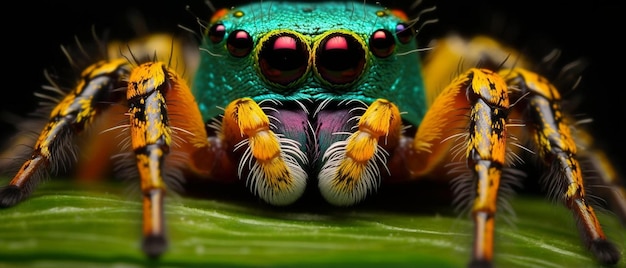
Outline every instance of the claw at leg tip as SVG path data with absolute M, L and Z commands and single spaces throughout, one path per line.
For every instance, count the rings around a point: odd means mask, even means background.
M 593 240 L 590 245 L 590 250 L 598 260 L 600 262 L 607 265 L 614 265 L 618 263 L 620 259 L 620 253 L 617 247 L 612 243 L 606 240 Z
M 158 259 L 167 249 L 168 243 L 164 236 L 160 235 L 152 235 L 144 238 L 142 248 L 144 252 L 149 258 L 154 259 Z
M 24 193 L 21 188 L 18 187 L 14 185 L 9 185 L 2 188 L 0 188 L 0 208 L 6 208 L 11 207 L 22 201 L 24 197 Z
M 492 262 L 491 261 L 483 260 L 472 260 L 468 265 L 469 268 L 492 268 L 493 266 Z

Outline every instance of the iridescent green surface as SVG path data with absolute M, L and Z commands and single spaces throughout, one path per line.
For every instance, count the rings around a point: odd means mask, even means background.
M 0 267 L 28 266 L 43 267 L 141 267 L 158 265 L 162 267 L 269 266 L 273 267 L 364 266 L 385 266 L 391 264 L 408 267 L 463 267 L 469 257 L 471 224 L 467 220 L 457 217 L 444 206 L 436 213 L 411 213 L 382 208 L 356 208 L 345 210 L 287 211 L 268 208 L 254 203 L 193 199 L 177 197 L 167 200 L 166 211 L 171 242 L 170 250 L 158 261 L 148 261 L 140 250 L 141 206 L 138 195 L 124 194 L 125 185 L 98 184 L 87 188 L 78 186 L 72 182 L 51 182 L 43 185 L 31 198 L 12 208 L 0 210 Z M 498 221 L 496 236 L 496 266 L 501 267 L 599 267 L 581 246 L 570 214 L 564 208 L 538 198 L 517 198 L 512 204 L 519 217 L 513 226 Z M 615 218 L 599 214 L 608 234 L 622 249 L 626 248 L 626 235 L 619 226 Z M 623 259 L 618 267 L 626 265 Z
M 398 43 L 393 56 L 381 59 L 367 53 L 367 63 L 364 73 L 358 81 L 349 87 L 340 89 L 334 86 L 324 84 L 310 71 L 298 85 L 288 88 L 279 88 L 268 84 L 260 76 L 256 68 L 255 55 L 259 52 L 255 49 L 248 56 L 241 58 L 232 57 L 227 51 L 226 40 L 230 32 L 241 29 L 249 33 L 256 45 L 259 39 L 271 31 L 282 30 L 292 30 L 304 35 L 312 48 L 320 35 L 328 31 L 341 30 L 356 33 L 366 44 L 372 33 L 378 29 L 386 29 L 395 34 L 397 24 L 402 20 L 390 14 L 386 16 L 377 16 L 375 12 L 385 10 L 379 6 L 368 5 L 358 2 L 295 3 L 262 1 L 235 8 L 225 17 L 219 21 L 226 27 L 226 35 L 220 43 L 214 44 L 205 38 L 201 51 L 202 59 L 194 81 L 193 90 L 205 119 L 210 119 L 223 112 L 217 107 L 224 107 L 232 100 L 243 97 L 251 97 L 257 101 L 268 99 L 285 100 L 355 99 L 370 102 L 378 98 L 385 98 L 395 103 L 405 115 L 407 120 L 418 125 L 426 109 L 420 68 L 420 60 L 415 42 L 404 44 Z M 244 16 L 238 17 L 234 16 L 234 12 L 243 12 Z

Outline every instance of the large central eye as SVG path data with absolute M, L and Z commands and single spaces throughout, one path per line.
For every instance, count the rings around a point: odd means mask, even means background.
M 307 46 L 302 40 L 295 35 L 290 33 L 280 33 L 270 37 L 263 43 L 258 56 L 260 70 L 264 77 L 271 82 L 281 85 L 286 86 L 301 78 L 306 72 L 309 66 L 309 50 Z
M 315 63 L 316 69 L 322 79 L 332 84 L 339 85 L 347 84 L 355 81 L 360 76 L 364 69 L 366 61 L 366 57 L 364 46 L 354 36 L 343 33 L 333 33 L 325 37 L 320 43 L 316 50 L 315 57 Z

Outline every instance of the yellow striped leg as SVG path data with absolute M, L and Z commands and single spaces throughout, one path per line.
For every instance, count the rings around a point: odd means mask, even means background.
M 0 207 L 9 207 L 18 203 L 30 195 L 39 182 L 47 176 L 49 172 L 54 173 L 59 169 L 70 165 L 77 159 L 71 159 L 74 150 L 72 141 L 74 136 L 90 126 L 93 119 L 112 103 L 120 102 L 123 96 L 115 91 L 122 83 L 123 77 L 128 74 L 130 67 L 126 60 L 115 60 L 109 62 L 105 61 L 99 62 L 90 66 L 83 71 L 76 87 L 63 98 L 54 108 L 49 115 L 49 120 L 39 135 L 30 157 L 21 167 L 9 184 L 0 190 Z
M 551 168 L 547 183 L 557 188 L 551 189 L 572 212 L 578 226 L 580 235 L 586 245 L 599 261 L 605 264 L 616 264 L 620 258 L 620 253 L 614 244 L 608 241 L 592 207 L 588 202 L 586 196 L 581 166 L 576 156 L 577 150 L 568 122 L 563 113 L 560 106 L 560 96 L 557 89 L 544 78 L 534 73 L 519 68 L 511 70 L 504 70 L 500 72 L 510 84 L 530 93 L 527 98 L 530 108 L 530 122 L 533 123 L 534 131 L 533 139 L 538 149 L 538 156 Z

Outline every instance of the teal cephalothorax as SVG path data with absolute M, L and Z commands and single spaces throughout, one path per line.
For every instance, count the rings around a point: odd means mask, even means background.
M 292 100 L 358 100 L 369 103 L 378 98 L 388 99 L 398 105 L 407 121 L 415 125 L 419 124 L 425 112 L 426 107 L 420 70 L 420 61 L 412 31 L 405 20 L 378 6 L 336 2 L 310 3 L 258 2 L 227 11 L 214 18 L 206 33 L 201 50 L 202 60 L 193 85 L 194 94 L 199 102 L 203 116 L 208 120 L 221 113 L 220 107 L 225 107 L 231 100 L 247 96 L 258 102 L 269 99 L 281 101 Z

